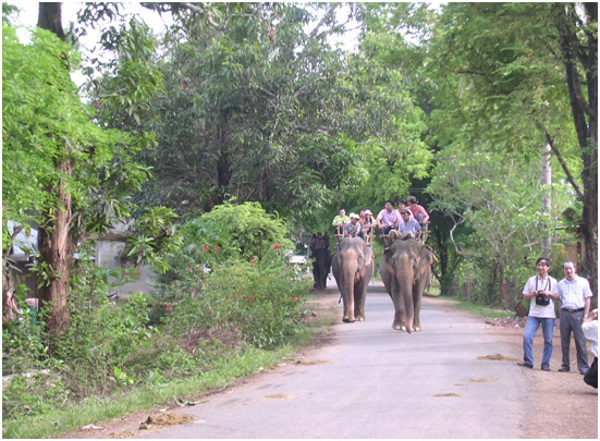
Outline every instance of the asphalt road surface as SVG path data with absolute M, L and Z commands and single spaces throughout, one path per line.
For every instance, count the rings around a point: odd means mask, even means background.
M 512 353 L 509 345 L 499 340 L 482 321 L 447 308 L 439 299 L 425 298 L 421 313 L 422 332 L 409 334 L 392 329 L 393 307 L 391 300 L 380 284 L 370 286 L 366 304 L 366 322 L 335 325 L 336 336 L 332 344 L 310 352 L 299 364 L 290 363 L 225 392 L 206 397 L 206 401 L 193 407 L 176 409 L 175 413 L 192 416 L 194 422 L 147 433 L 147 438 L 522 438 L 529 397 L 526 375 L 514 362 L 522 355 Z M 499 354 L 512 360 L 483 358 Z

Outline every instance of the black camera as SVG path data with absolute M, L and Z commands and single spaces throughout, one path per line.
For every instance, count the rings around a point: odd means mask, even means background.
M 536 291 L 536 298 L 535 300 L 537 305 L 544 306 L 546 306 L 550 304 L 550 297 L 546 295 L 539 295 L 540 291 Z

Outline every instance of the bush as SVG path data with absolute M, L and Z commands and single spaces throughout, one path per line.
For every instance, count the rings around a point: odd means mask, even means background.
M 202 283 L 202 290 L 198 289 L 196 297 L 185 297 L 173 306 L 166 323 L 171 334 L 180 334 L 188 330 L 203 327 L 222 329 L 226 328 L 239 330 L 244 341 L 259 347 L 270 348 L 282 343 L 286 338 L 293 334 L 299 325 L 302 313 L 301 296 L 307 292 L 312 282 L 305 280 L 298 280 L 292 268 L 284 265 L 271 265 L 238 261 L 230 262 L 215 269 Z M 186 282 L 174 285 L 177 289 Z M 195 284 L 192 278 L 190 285 Z
M 281 344 L 303 326 L 302 296 L 310 289 L 311 281 L 300 280 L 288 264 L 290 243 L 284 237 L 285 229 L 282 221 L 265 213 L 257 203 L 237 206 L 226 204 L 197 220 L 188 222 L 182 229 L 187 247 L 176 250 L 168 276 L 163 276 L 159 292 L 152 297 L 134 293 L 125 304 L 111 304 L 106 300 L 107 280 L 90 262 L 81 262 L 73 280 L 79 285 L 71 293 L 71 326 L 65 334 L 50 341 L 43 331 L 43 317 L 38 327 L 31 327 L 28 320 L 12 324 L 3 331 L 5 366 L 12 372 L 21 372 L 26 369 L 49 369 L 49 374 L 12 378 L 3 389 L 3 412 L 12 419 L 43 412 L 47 409 L 73 403 L 91 395 L 106 396 L 138 386 L 164 383 L 169 380 L 190 376 L 213 369 L 250 346 L 269 349 Z
M 216 206 L 208 213 L 197 219 L 189 221 L 182 225 L 181 232 L 185 237 L 182 257 L 190 256 L 193 260 L 197 256 L 204 258 L 207 250 L 214 251 L 219 250 L 218 257 L 224 260 L 231 258 L 249 260 L 253 259 L 262 260 L 266 251 L 275 244 L 285 249 L 293 248 L 292 242 L 285 238 L 286 230 L 283 220 L 273 215 L 267 214 L 258 202 L 247 202 L 236 206 L 230 201 L 220 205 Z

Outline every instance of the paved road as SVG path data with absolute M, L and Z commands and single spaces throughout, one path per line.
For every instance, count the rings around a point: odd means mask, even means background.
M 426 297 L 422 310 L 422 332 L 410 334 L 392 330 L 393 308 L 390 298 L 380 285 L 370 287 L 366 305 L 367 322 L 336 325 L 336 337 L 331 345 L 314 351 L 304 358 L 302 364 L 284 366 L 228 391 L 208 397 L 206 402 L 196 406 L 175 410 L 180 414 L 194 416 L 195 422 L 147 434 L 146 438 L 520 438 L 529 398 L 527 377 L 513 361 L 477 359 L 481 356 L 497 354 L 517 358 L 521 356 L 500 340 L 482 322 L 444 307 L 443 301 Z

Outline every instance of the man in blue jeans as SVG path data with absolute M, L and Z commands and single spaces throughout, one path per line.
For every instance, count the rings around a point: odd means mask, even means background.
M 541 369 L 548 372 L 550 369 L 549 365 L 553 347 L 553 331 L 556 314 L 555 316 L 554 300 L 559 300 L 557 285 L 557 281 L 548 274 L 550 267 L 550 260 L 545 258 L 539 258 L 536 262 L 538 275 L 528 279 L 523 291 L 524 298 L 530 301 L 530 308 L 523 336 L 524 362 L 517 364 L 528 368 L 533 368 L 534 360 L 532 347 L 534 338 L 538 328 L 541 324 L 544 340 L 544 345 Z

